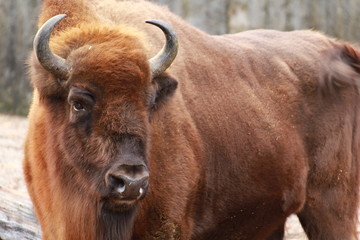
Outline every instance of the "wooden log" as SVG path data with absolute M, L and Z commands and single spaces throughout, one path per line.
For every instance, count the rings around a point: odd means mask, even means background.
M 0 186 L 0 240 L 41 240 L 41 234 L 40 227 L 35 217 L 33 210 L 32 204 L 28 196 L 20 194 L 12 190 Z

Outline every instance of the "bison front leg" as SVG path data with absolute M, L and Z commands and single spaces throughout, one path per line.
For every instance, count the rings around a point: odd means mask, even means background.
M 357 211 L 357 188 L 346 190 L 341 186 L 339 186 L 321 191 L 321 190 L 310 189 L 307 202 L 303 209 L 298 215 L 301 223 L 310 240 L 349 240 L 358 239 L 356 235 Z
M 284 237 L 285 221 L 271 236 L 266 239 L 267 240 L 282 240 Z

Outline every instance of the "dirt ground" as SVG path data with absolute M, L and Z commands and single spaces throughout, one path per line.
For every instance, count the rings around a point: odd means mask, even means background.
M 23 143 L 28 123 L 26 118 L 16 116 L 0 115 L 0 186 L 17 191 L 26 198 L 28 198 L 28 196 L 23 177 L 22 172 Z M 286 226 L 286 240 L 308 240 L 296 216 L 292 214 L 288 219 Z

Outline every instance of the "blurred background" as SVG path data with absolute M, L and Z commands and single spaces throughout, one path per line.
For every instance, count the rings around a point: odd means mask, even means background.
M 306 29 L 310 28 L 322 31 L 331 36 L 353 42 L 360 42 L 360 0 L 152 0 L 160 4 L 167 5 L 174 12 L 195 26 L 211 34 L 217 34 L 232 33 L 252 29 L 262 28 L 283 30 Z M 31 98 L 31 89 L 26 74 L 26 59 L 31 47 L 33 38 L 36 31 L 36 22 L 41 0 L 0 0 L 0 113 L 26 115 Z

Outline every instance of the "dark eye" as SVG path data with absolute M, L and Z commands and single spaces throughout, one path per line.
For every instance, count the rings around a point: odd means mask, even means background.
M 80 102 L 74 102 L 72 105 L 73 110 L 78 112 L 81 111 L 85 111 L 84 105 Z

